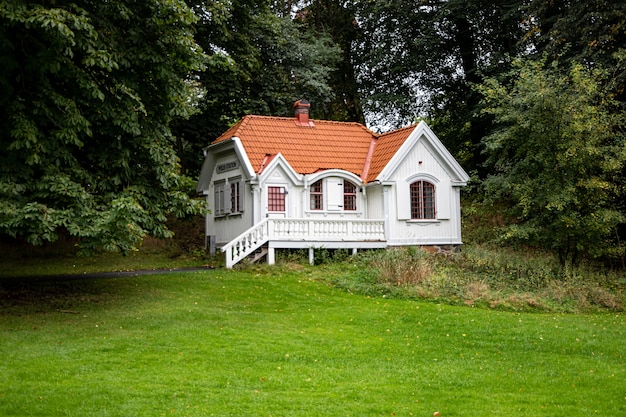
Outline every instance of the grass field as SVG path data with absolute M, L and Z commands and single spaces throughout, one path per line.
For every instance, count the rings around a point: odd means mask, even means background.
M 337 270 L 326 266 L 253 267 L 242 271 L 219 270 L 105 279 L 0 279 L 0 416 L 431 416 L 437 411 L 442 416 L 626 416 L 626 321 L 622 313 L 582 314 L 518 313 L 352 294 L 329 285 L 328 274 Z

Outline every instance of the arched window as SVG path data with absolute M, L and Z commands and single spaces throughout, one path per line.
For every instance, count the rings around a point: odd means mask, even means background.
M 310 190 L 310 210 L 323 210 L 323 180 L 320 179 L 311 185 Z
M 357 209 L 356 199 L 357 195 L 356 191 L 357 189 L 356 185 L 344 179 L 344 204 L 343 206 L 344 210 L 348 210 L 353 211 Z
M 410 184 L 411 212 L 411 219 L 435 219 L 435 185 L 427 181 L 416 181 Z
M 358 188 L 356 184 L 337 176 L 329 176 L 311 183 L 308 189 L 309 206 L 309 210 L 314 211 L 336 212 L 341 211 L 357 211 L 357 192 Z

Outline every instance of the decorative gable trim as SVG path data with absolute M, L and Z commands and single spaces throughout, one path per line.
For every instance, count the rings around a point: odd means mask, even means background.
M 442 143 L 426 123 L 421 121 L 386 165 L 376 179 L 382 182 L 390 180 L 395 172 L 410 152 L 423 137 L 426 141 L 434 150 L 436 155 L 448 172 L 452 180 L 452 185 L 457 186 L 465 185 L 469 180 L 469 176 Z
M 205 160 L 201 172 L 196 188 L 196 192 L 206 194 L 212 181 L 213 176 L 216 171 L 224 168 L 217 166 L 218 155 L 230 151 L 234 151 L 239 163 L 243 175 L 246 180 L 254 180 L 256 176 L 243 145 L 238 137 L 234 136 L 228 140 L 211 144 L 203 150 L 205 156 Z
M 251 164 L 244 147 L 239 137 L 234 136 L 232 140 L 235 146 L 235 151 L 238 157 L 243 164 L 244 172 L 246 175 L 248 180 L 254 179 L 256 176 L 254 169 Z
M 297 185 L 301 185 L 303 181 L 303 176 L 297 173 L 280 152 L 272 158 L 267 164 L 259 175 L 259 183 L 262 183 L 269 179 L 278 167 L 282 167 L 284 171 L 287 175 L 289 179 L 292 183 Z

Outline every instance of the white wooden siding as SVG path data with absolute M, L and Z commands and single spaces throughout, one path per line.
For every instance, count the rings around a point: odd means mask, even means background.
M 378 184 L 373 185 L 369 185 L 366 189 L 367 205 L 367 217 L 371 219 L 384 219 L 385 215 L 383 203 L 383 187 Z
M 221 245 L 228 242 L 252 226 L 253 208 L 251 194 L 251 187 L 247 182 L 242 180 L 244 174 L 240 162 L 238 168 L 223 172 L 213 172 L 211 178 L 207 195 L 207 202 L 211 212 L 206 217 L 206 235 L 215 235 L 217 245 Z M 242 198 L 242 203 L 243 211 L 239 213 L 230 215 L 230 181 L 234 180 L 241 182 L 240 191 Z M 224 198 L 225 212 L 224 216 L 215 217 L 215 183 L 225 182 L 225 194 Z M 216 162 L 215 166 L 217 166 L 238 160 L 236 153 L 232 151 L 219 157 Z
M 432 151 L 431 147 L 426 145 L 420 140 L 394 172 L 391 181 L 394 185 L 391 197 L 389 201 L 389 210 L 388 241 L 389 245 L 430 244 L 461 244 L 459 221 L 453 212 L 454 205 L 458 203 L 454 195 L 459 193 L 451 185 L 450 178 L 445 168 Z M 410 205 L 410 181 L 425 180 L 431 182 L 435 185 L 436 201 L 436 219 L 430 220 L 411 220 Z

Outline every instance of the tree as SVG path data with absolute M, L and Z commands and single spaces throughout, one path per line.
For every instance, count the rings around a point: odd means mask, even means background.
M 312 102 L 312 116 L 321 116 L 324 108 L 333 98 L 335 94 L 329 83 L 332 71 L 339 59 L 340 51 L 325 33 L 309 31 L 287 12 L 291 7 L 290 3 L 281 4 L 277 2 L 250 0 L 236 0 L 229 2 L 217 2 L 202 0 L 187 0 L 201 20 L 197 23 L 198 41 L 209 57 L 206 70 L 197 74 L 197 79 L 206 91 L 198 106 L 199 112 L 188 121 L 177 124 L 176 132 L 188 145 L 181 157 L 191 173 L 200 172 L 202 149 L 245 114 L 273 115 L 292 115 L 293 102 L 304 97 Z
M 175 117 L 186 117 L 190 114 L 188 74 L 203 67 L 204 56 L 193 38 L 194 13 L 180 0 L 109 1 L 91 0 L 41 2 L 37 4 L 24 0 L 11 0 L 0 3 L 0 117 L 0 233 L 22 238 L 34 245 L 53 240 L 63 233 L 78 237 L 83 251 L 98 248 L 126 251 L 134 249 L 148 233 L 161 238 L 172 235 L 165 225 L 167 214 L 183 215 L 202 212 L 203 204 L 188 197 L 189 180 L 180 174 L 169 125 Z
M 621 73 L 616 73 L 610 79 L 611 85 L 606 86 L 612 90 L 617 100 L 626 103 L 626 75 L 619 63 L 625 53 L 626 37 L 626 3 L 620 0 L 582 1 L 553 0 L 549 2 L 543 1 L 530 2 L 528 13 L 535 18 L 528 21 L 532 23 L 527 29 L 526 49 L 534 52 L 538 59 L 546 56 L 566 70 L 574 62 L 581 63 L 588 67 L 602 67 L 606 69 L 621 69 Z
M 356 66 L 359 61 L 354 49 L 362 34 L 356 18 L 356 2 L 332 0 L 313 0 L 311 4 L 298 12 L 298 19 L 304 23 L 304 27 L 318 36 L 322 34 L 328 34 L 341 51 L 341 56 L 331 74 L 329 82 L 334 92 L 332 99 L 324 103 L 322 111 L 324 119 L 365 123 L 365 118 L 357 76 Z
M 488 197 L 494 200 L 502 200 L 509 203 L 511 214 L 517 217 L 518 223 L 509 226 L 506 231 L 506 238 L 536 245 L 557 252 L 563 265 L 576 265 L 582 257 L 623 256 L 623 249 L 615 245 L 619 237 L 619 226 L 626 222 L 626 214 L 619 204 L 626 196 L 619 178 L 626 164 L 626 137 L 624 133 L 625 116 L 618 109 L 613 96 L 601 87 L 606 83 L 607 73 L 599 69 L 586 69 L 582 64 L 573 64 L 567 73 L 563 73 L 556 62 L 548 67 L 545 60 L 536 61 L 517 59 L 505 82 L 490 78 L 478 89 L 484 97 L 485 111 L 495 118 L 497 129 L 483 140 L 493 173 L 485 182 Z
M 468 170 L 482 169 L 482 158 L 479 147 L 484 131 L 488 129 L 490 121 L 478 112 L 480 98 L 472 88 L 473 84 L 481 83 L 484 77 L 506 71 L 510 55 L 515 55 L 520 51 L 519 41 L 523 38 L 521 2 L 498 2 L 483 0 L 462 1 L 458 0 L 399 0 L 394 2 L 382 1 L 363 2 L 359 12 L 359 21 L 364 34 L 358 48 L 358 55 L 361 63 L 359 75 L 366 113 L 385 124 L 392 120 L 395 127 L 414 121 L 418 117 L 428 117 L 441 138 Z

